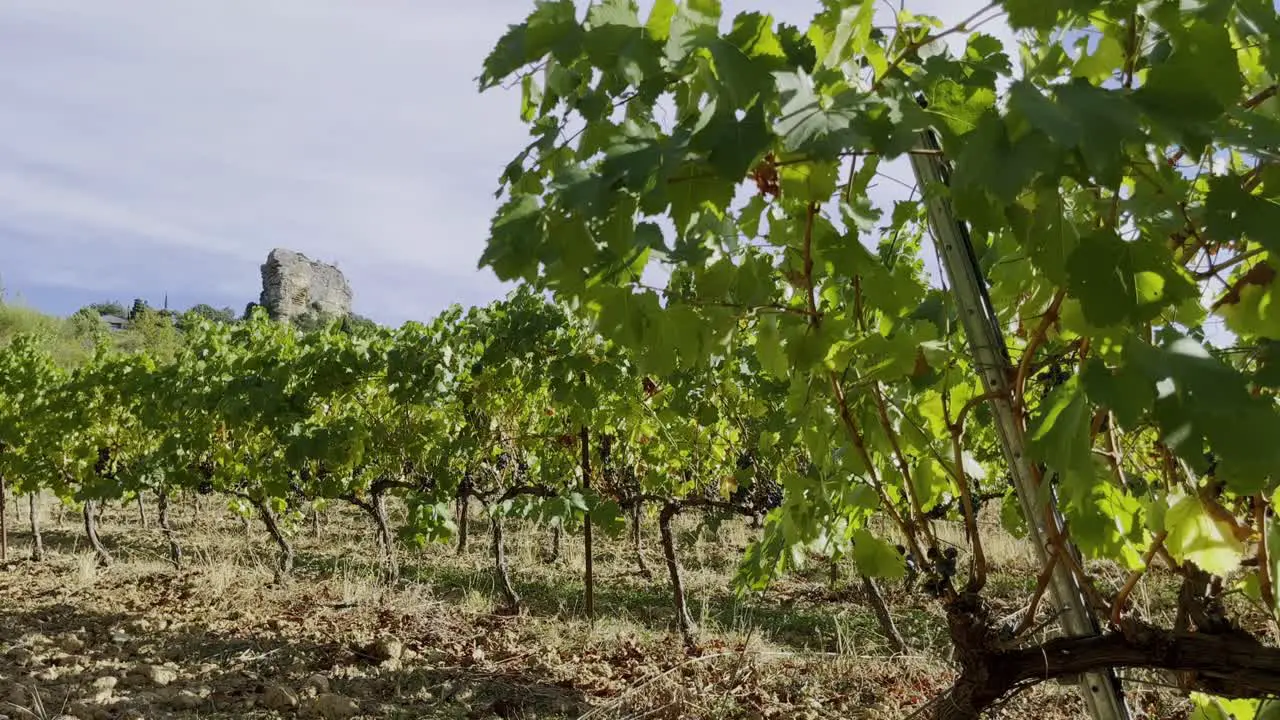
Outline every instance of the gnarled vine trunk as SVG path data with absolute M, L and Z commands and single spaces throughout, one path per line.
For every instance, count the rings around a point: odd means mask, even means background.
M 550 563 L 558 562 L 561 556 L 562 548 L 562 528 L 558 525 L 553 525 L 551 535 L 551 546 L 547 556 Z
M 864 591 L 871 606 L 876 616 L 882 632 L 895 651 L 899 653 L 905 653 L 908 649 L 907 644 L 899 632 L 889 610 L 888 605 L 874 580 L 868 576 L 860 575 Z
M 171 562 L 176 570 L 182 570 L 182 548 L 177 535 L 170 522 L 169 505 L 169 496 L 167 490 L 160 490 L 157 499 L 158 521 L 168 543 Z
M 275 571 L 275 582 L 282 583 L 291 574 L 294 562 L 294 551 L 292 545 L 282 532 L 275 515 L 263 500 L 254 503 L 259 513 L 262 522 L 277 545 L 280 552 L 277 567 Z
M 1241 698 L 1266 698 L 1280 695 L 1280 648 L 1267 646 L 1238 629 L 1219 633 L 1187 632 L 1158 628 L 1133 620 L 1125 620 L 1120 630 L 1093 636 L 1056 638 L 1041 644 L 1008 650 L 1000 648 L 985 603 L 974 594 L 963 594 L 948 607 L 948 625 L 962 673 L 949 691 L 934 701 L 932 716 L 935 720 L 973 720 L 1013 692 L 1026 689 L 1029 685 L 1103 669 L 1138 668 L 1184 673 L 1188 689 L 1224 697 Z
M 667 503 L 660 512 L 658 523 L 664 555 L 672 587 L 673 601 L 680 631 L 685 644 L 691 647 L 696 644 L 697 626 L 690 613 L 686 599 L 673 531 L 671 526 L 673 518 L 680 512 L 681 506 L 676 503 Z
M 631 541 L 638 569 L 642 577 L 646 579 L 652 579 L 653 575 L 645 560 L 642 543 L 642 532 L 643 502 L 637 499 L 631 508 Z
M 114 560 L 101 541 L 97 529 L 97 521 L 98 517 L 96 503 L 90 499 L 84 502 L 83 514 L 85 531 L 91 547 L 94 551 L 101 566 L 110 566 Z
M 490 522 L 492 535 L 492 550 L 494 562 L 495 578 L 497 584 L 506 604 L 503 611 L 516 615 L 520 609 L 521 598 L 515 590 L 510 577 L 505 550 L 504 534 L 502 518 L 497 515 L 493 515 Z
M 400 572 L 394 539 L 391 530 L 386 505 L 386 496 L 384 492 L 375 492 L 370 501 L 365 507 L 376 523 L 379 546 L 383 561 L 383 581 L 393 584 L 399 581 Z
M 136 503 L 142 530 L 148 530 L 148 522 L 146 514 L 143 494 L 140 490 L 136 497 Z
M 7 499 L 8 491 L 6 479 L 0 474 L 0 562 L 7 561 L 8 557 L 8 530 Z
M 586 614 L 589 619 L 595 619 L 595 603 L 593 541 L 593 528 L 590 516 L 586 515 L 583 528 L 584 546 L 584 599 Z M 589 429 L 582 425 L 580 432 L 581 456 L 582 486 L 584 491 L 589 491 L 591 486 L 590 441 Z
M 43 540 L 41 530 L 39 496 L 38 492 L 28 493 L 29 519 L 32 535 L 32 560 L 38 562 L 44 559 L 44 551 Z
M 456 522 L 459 534 L 458 537 L 457 554 L 462 555 L 466 553 L 468 548 L 469 522 L 469 493 L 463 488 L 459 493 L 456 502 Z

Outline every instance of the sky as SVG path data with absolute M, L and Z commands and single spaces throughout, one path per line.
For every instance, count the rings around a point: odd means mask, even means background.
M 0 283 L 7 298 L 62 315 L 95 301 L 143 299 L 181 309 L 200 302 L 242 309 L 260 293 L 259 267 L 273 247 L 284 247 L 339 266 L 354 289 L 354 311 L 387 324 L 431 317 L 451 303 L 478 304 L 503 296 L 510 288 L 477 266 L 497 202 L 493 194 L 504 165 L 525 146 L 527 133 L 518 116 L 518 90 L 477 91 L 481 62 L 509 24 L 523 20 L 533 0 L 472 0 L 448 3 L 404 0 L 5 0 L 0 3 L 0 249 Z M 737 12 L 757 9 L 804 28 L 818 0 L 723 0 L 725 23 Z M 908 8 L 955 23 L 986 4 L 973 0 L 907 0 Z M 907 190 L 887 183 L 876 190 L 881 202 L 903 197 Z M 996 20 L 982 29 L 1008 41 L 1009 28 Z M 878 21 L 888 24 L 888 2 L 878 0 Z

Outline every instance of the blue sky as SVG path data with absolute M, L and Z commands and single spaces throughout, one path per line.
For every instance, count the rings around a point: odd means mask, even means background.
M 408 0 L 4 0 L 0 7 L 0 276 L 6 295 L 50 312 L 68 313 L 92 301 L 141 297 L 158 306 L 166 293 L 175 308 L 202 302 L 241 309 L 259 293 L 259 267 L 272 247 L 283 246 L 340 266 L 353 285 L 356 311 L 386 323 L 428 318 L 450 303 L 484 303 L 507 291 L 490 272 L 476 269 L 493 210 L 497 176 L 526 140 L 514 92 L 496 90 L 480 96 L 474 82 L 483 58 L 507 26 L 527 15 L 533 0 L 474 0 L 448 3 Z M 817 0 L 723 0 L 726 17 L 744 10 L 767 10 L 788 23 L 807 24 Z M 954 23 L 985 4 L 970 0 L 916 0 L 907 6 Z M 1008 38 L 1008 29 L 997 21 L 982 30 Z M 902 194 L 886 183 L 884 201 Z

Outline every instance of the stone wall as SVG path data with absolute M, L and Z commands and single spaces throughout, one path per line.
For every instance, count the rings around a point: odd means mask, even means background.
M 339 269 L 334 266 L 314 261 L 299 253 L 281 248 L 271 250 L 265 263 L 261 266 L 262 288 L 259 304 L 265 307 L 273 318 L 287 321 L 312 311 L 327 316 L 344 317 L 350 313 L 353 294 L 347 280 Z

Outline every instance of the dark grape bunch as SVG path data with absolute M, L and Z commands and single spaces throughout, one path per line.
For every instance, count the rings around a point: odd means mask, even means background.
M 782 505 L 783 499 L 783 488 L 777 481 L 758 472 L 752 472 L 746 482 L 740 482 L 729 498 L 733 504 L 748 508 L 755 516 L 761 516 Z M 737 460 L 738 471 L 756 470 L 757 466 L 751 453 L 742 453 Z
M 957 548 L 949 547 L 941 552 L 931 547 L 927 552 L 927 557 L 932 566 L 932 571 L 922 587 L 932 597 L 941 597 L 950 584 L 956 574 L 958 553 Z
M 1057 387 L 1066 382 L 1073 375 L 1072 371 L 1064 367 L 1062 363 L 1055 359 L 1040 373 L 1036 376 L 1041 385 L 1046 389 L 1052 389 Z

